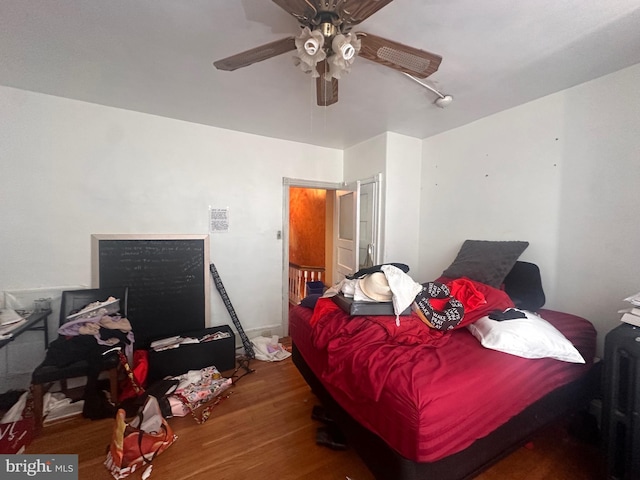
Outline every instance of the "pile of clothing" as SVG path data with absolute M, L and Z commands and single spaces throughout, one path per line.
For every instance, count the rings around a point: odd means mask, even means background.
M 98 387 L 98 377 L 101 371 L 106 354 L 117 355 L 119 350 L 124 351 L 126 358 L 132 358 L 133 352 L 134 336 L 131 325 L 128 319 L 120 316 L 118 311 L 101 305 L 119 305 L 118 300 L 111 297 L 104 302 L 95 302 L 84 307 L 77 312 L 73 312 L 67 317 L 68 321 L 58 329 L 59 337 L 50 344 L 43 362 L 41 366 L 53 366 L 63 368 L 84 359 L 89 365 L 84 395 L 83 417 L 94 419 L 114 417 L 116 411 L 113 403 L 118 399 L 107 399 Z
M 422 284 L 415 281 L 408 275 L 409 266 L 398 263 L 391 263 L 365 268 L 346 278 L 325 292 L 325 298 L 339 293 L 358 302 L 392 302 L 396 320 L 396 326 L 400 326 L 400 315 L 410 306 L 425 324 L 434 329 L 444 331 L 453 329 L 461 324 L 466 310 L 471 311 L 485 303 L 485 298 L 470 280 L 463 278 L 452 280 L 446 284 L 435 281 Z

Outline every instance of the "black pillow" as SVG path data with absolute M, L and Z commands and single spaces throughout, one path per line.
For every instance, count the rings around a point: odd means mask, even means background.
M 511 270 L 519 257 L 529 244 L 525 241 L 500 241 L 466 240 L 463 244 L 454 261 L 442 274 L 442 276 L 453 279 L 464 277 L 498 288 L 502 285 L 504 279 Z
M 310 294 L 301 300 L 300 305 L 309 308 L 314 309 L 316 304 L 317 300 L 322 297 L 322 294 Z
M 517 308 L 535 312 L 544 305 L 546 300 L 541 281 L 540 271 L 537 265 L 527 262 L 518 261 L 509 273 L 504 280 L 504 289 L 514 303 Z

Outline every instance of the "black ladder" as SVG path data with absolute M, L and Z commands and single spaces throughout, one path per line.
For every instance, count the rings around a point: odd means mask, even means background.
M 219 274 L 214 264 L 210 263 L 210 270 L 213 277 L 214 283 L 228 311 L 242 341 L 246 356 L 252 359 L 255 359 L 255 353 L 252 344 L 244 331 L 223 284 Z

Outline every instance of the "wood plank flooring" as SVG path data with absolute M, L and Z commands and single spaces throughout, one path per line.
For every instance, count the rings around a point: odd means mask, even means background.
M 178 436 L 176 443 L 154 460 L 151 479 L 192 480 L 206 479 L 263 480 L 309 479 L 318 480 L 332 479 L 372 480 L 373 476 L 352 450 L 336 451 L 315 444 L 315 431 L 320 424 L 311 419 L 311 409 L 318 403 L 290 359 L 275 363 L 252 361 L 251 365 L 255 372 L 246 376 L 231 388 L 231 396 L 213 409 L 210 419 L 200 426 L 190 416 L 168 420 Z M 478 480 L 598 480 L 603 478 L 602 461 L 597 448 L 580 442 L 569 436 L 564 425 L 555 425 L 536 437 L 531 448 L 521 448 L 479 476 Z M 32 442 L 25 453 L 41 454 L 74 453 L 79 455 L 79 479 L 108 480 L 113 478 L 103 465 L 113 426 L 113 419 L 90 421 L 79 416 L 45 426 L 41 435 Z M 137 471 L 128 478 L 139 479 L 141 474 Z

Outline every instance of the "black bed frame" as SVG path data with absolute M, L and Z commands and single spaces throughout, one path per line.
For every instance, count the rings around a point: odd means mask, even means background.
M 484 438 L 477 440 L 463 451 L 434 462 L 420 463 L 405 458 L 392 449 L 379 437 L 355 421 L 331 396 L 307 364 L 294 343 L 292 347 L 292 356 L 293 362 L 322 404 L 330 417 L 334 420 L 346 437 L 350 447 L 356 451 L 377 479 L 400 480 L 456 480 L 471 479 L 530 440 L 533 433 L 557 420 L 586 407 L 590 401 L 599 395 L 600 385 L 600 364 L 596 364 L 584 375 L 575 381 L 551 392 Z

